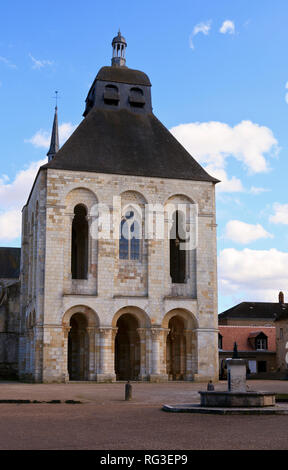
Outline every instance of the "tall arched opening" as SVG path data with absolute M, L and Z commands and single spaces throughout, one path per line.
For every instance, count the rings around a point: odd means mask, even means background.
M 88 324 L 87 319 L 85 315 L 81 313 L 75 313 L 70 320 L 70 329 L 68 337 L 68 366 L 69 380 L 81 381 L 89 379 L 89 338 L 87 328 Z
M 74 209 L 74 216 L 72 224 L 72 236 L 71 263 L 72 279 L 87 279 L 88 275 L 88 231 L 87 210 L 82 204 L 78 204 Z
M 177 315 L 175 315 L 170 319 L 168 324 L 169 332 L 167 336 L 166 349 L 166 362 L 168 378 L 170 380 L 185 380 L 186 376 L 187 353 L 187 349 L 185 331 L 185 326 L 183 318 Z
M 116 325 L 118 329 L 115 340 L 115 371 L 117 380 L 137 380 L 140 372 L 140 339 L 137 330 L 140 327 L 137 319 L 133 314 L 125 313 L 119 317 Z

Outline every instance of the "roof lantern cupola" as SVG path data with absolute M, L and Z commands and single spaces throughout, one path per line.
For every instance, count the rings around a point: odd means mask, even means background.
M 118 34 L 118 35 L 112 39 L 113 56 L 111 62 L 112 62 L 112 66 L 118 66 L 122 67 L 126 65 L 125 53 L 126 51 L 127 44 L 125 38 L 121 35 L 120 28 Z

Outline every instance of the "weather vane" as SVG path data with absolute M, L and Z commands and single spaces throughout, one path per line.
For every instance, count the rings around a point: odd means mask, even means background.
M 55 91 L 55 96 L 53 98 L 55 99 L 56 105 L 56 109 L 58 105 L 58 97 L 59 99 L 58 95 L 58 91 Z

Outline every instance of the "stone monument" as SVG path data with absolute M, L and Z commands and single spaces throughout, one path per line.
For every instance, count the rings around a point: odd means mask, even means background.
M 225 408 L 234 407 L 236 408 L 241 407 L 249 408 L 250 407 L 256 407 L 275 406 L 275 394 L 268 392 L 247 391 L 246 380 L 246 364 L 245 360 L 239 358 L 238 354 L 237 343 L 234 343 L 234 350 L 232 359 L 227 359 L 228 381 L 228 391 L 200 391 L 201 401 L 201 407 L 221 407 Z

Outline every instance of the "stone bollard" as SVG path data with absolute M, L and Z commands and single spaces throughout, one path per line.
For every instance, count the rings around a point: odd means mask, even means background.
M 133 400 L 132 399 L 132 386 L 129 381 L 125 384 L 125 401 Z

